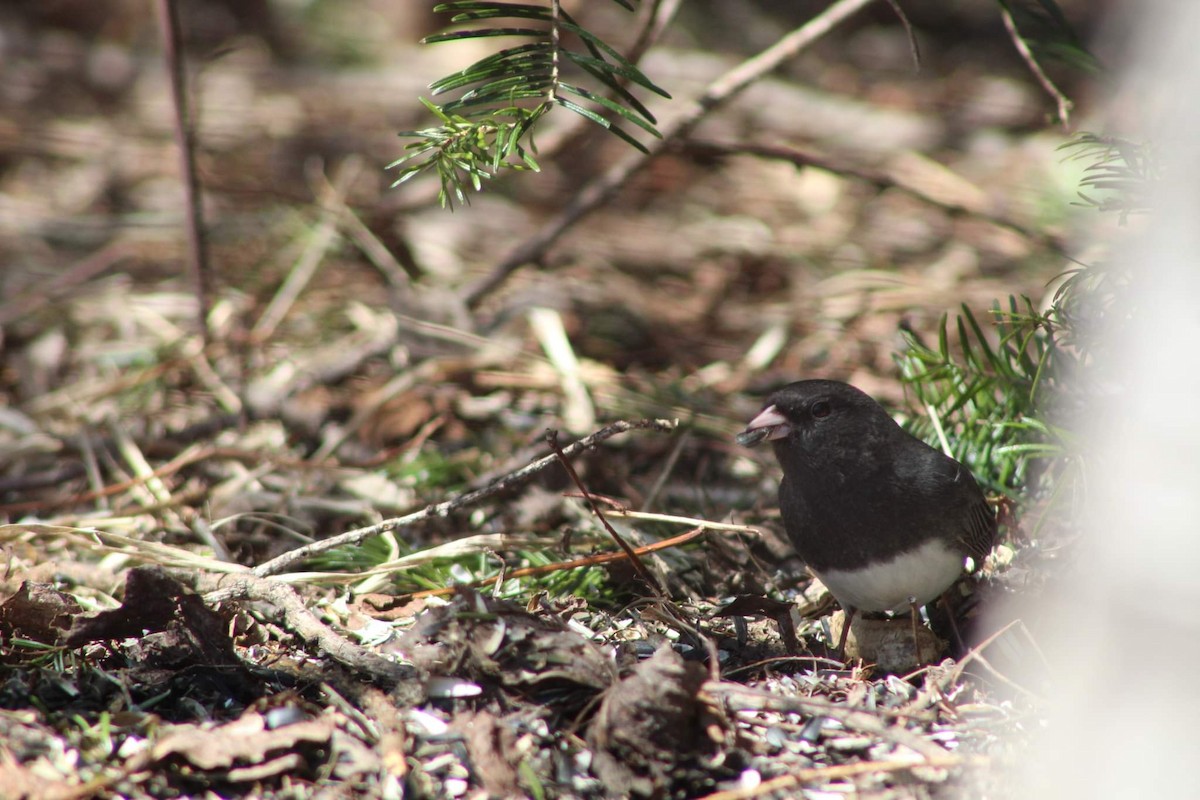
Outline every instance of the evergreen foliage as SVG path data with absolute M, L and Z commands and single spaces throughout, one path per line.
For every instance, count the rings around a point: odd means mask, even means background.
M 452 25 L 482 23 L 486 26 L 455 30 L 425 38 L 426 44 L 503 36 L 522 40 L 432 84 L 432 95 L 457 95 L 441 105 L 422 98 L 422 102 L 440 121 L 436 127 L 401 132 L 399 136 L 415 139 L 405 146 L 405 155 L 388 166 L 398 170 L 396 186 L 429 169 L 436 171 L 441 181 L 440 200 L 444 206 L 467 202 L 467 187 L 480 191 L 483 182 L 505 169 L 538 171 L 533 133 L 534 125 L 555 106 L 570 110 L 644 152 L 646 148 L 620 123 L 627 123 L 650 135 L 658 137 L 655 117 L 627 87 L 633 85 L 665 97 L 669 96 L 612 46 L 578 24 L 557 0 L 545 5 L 460 0 L 436 5 L 435 12 L 450 13 Z M 612 0 L 629 12 L 635 8 L 628 0 Z M 514 24 L 495 26 L 496 20 L 517 20 Z

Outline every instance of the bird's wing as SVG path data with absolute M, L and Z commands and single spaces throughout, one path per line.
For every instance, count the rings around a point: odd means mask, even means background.
M 994 545 L 997 529 L 995 514 L 992 508 L 980 494 L 978 501 L 971 505 L 969 511 L 968 524 L 959 539 L 974 562 L 976 570 L 980 567 Z
M 927 488 L 945 497 L 962 515 L 962 521 L 957 538 L 967 554 L 973 559 L 976 569 L 981 566 L 994 545 L 997 529 L 995 515 L 969 469 L 960 463 L 931 448 L 928 459 L 937 464 L 931 469 L 921 472 L 922 477 L 930 479 Z

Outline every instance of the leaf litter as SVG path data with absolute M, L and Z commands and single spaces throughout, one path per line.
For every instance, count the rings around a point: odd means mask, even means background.
M 404 218 L 345 150 L 372 156 L 387 148 L 359 131 L 389 129 L 390 102 L 352 80 L 348 92 L 256 82 L 254 64 L 234 58 L 209 65 L 215 81 L 249 102 L 242 125 L 264 130 L 211 139 L 214 246 L 222 272 L 207 349 L 190 333 L 196 298 L 165 266 L 181 254 L 175 235 L 120 211 L 157 212 L 158 160 L 113 163 L 103 182 L 79 173 L 114 141 L 159 148 L 153 110 L 131 103 L 124 133 L 111 115 L 82 113 L 72 129 L 53 124 L 20 155 L 28 169 L 2 175 L 4 196 L 25 202 L 3 229 L 14 236 L 0 312 L 0 514 L 4 567 L 0 588 L 0 784 L 12 797 L 315 796 L 335 790 L 365 797 L 756 797 L 827 793 L 911 797 L 987 791 L 1018 752 L 1005 737 L 1035 726 L 1044 689 L 1008 681 L 1004 649 L 1036 660 L 1036 642 L 1018 626 L 1004 629 L 966 653 L 897 675 L 829 661 L 828 601 L 789 552 L 775 519 L 771 468 L 735 449 L 729 439 L 770 382 L 818 370 L 848 378 L 896 402 L 902 395 L 890 360 L 900 322 L 920 330 L 963 299 L 978 307 L 1021 284 L 1035 295 L 1046 279 L 1014 267 L 1045 244 L 996 221 L 994 191 L 1029 178 L 1029 147 L 1013 145 L 951 171 L 900 148 L 886 156 L 871 197 L 843 173 L 669 157 L 629 193 L 636 213 L 601 212 L 540 270 L 527 270 L 474 314 L 465 311 L 457 291 L 509 245 L 533 233 L 537 221 L 506 198 L 482 199 L 474 225 L 455 227 L 415 203 Z M 657 598 L 580 496 L 596 502 L 672 603 Z M 35 191 L 33 173 L 78 190 L 74 210 Z M 342 129 L 352 141 L 307 143 L 294 124 L 306 114 L 311 130 Z M 570 481 L 544 439 L 554 427 L 584 490 Z M 275 135 L 310 165 L 280 170 Z M 37 109 L 4 107 L 0 139 Z M 1013 571 L 1036 574 L 1036 556 L 1018 552 Z M 978 593 L 1010 591 L 1001 569 Z M 380 254 L 406 253 L 423 278 Z M 921 204 L 951 191 L 948 210 Z M 617 419 L 633 424 L 597 439 Z M 139 75 L 139 93 L 162 91 Z

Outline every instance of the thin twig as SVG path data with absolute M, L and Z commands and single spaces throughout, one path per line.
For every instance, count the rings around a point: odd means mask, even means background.
M 419 591 L 396 596 L 397 603 L 429 597 L 447 596 L 453 594 L 463 587 L 479 588 L 498 584 L 504 580 L 532 577 L 578 568 L 599 566 L 624 560 L 628 556 L 623 552 L 609 552 L 579 558 L 563 562 L 507 570 L 503 575 L 490 577 L 459 585 Z M 677 536 L 637 548 L 633 551 L 638 555 L 644 555 L 689 543 L 706 533 L 706 529 L 698 527 Z
M 642 504 L 642 512 L 649 512 L 653 507 L 659 495 L 676 466 L 684 448 L 690 438 L 692 428 L 688 427 L 678 438 L 659 474 L 646 496 Z
M 585 500 L 604 528 L 630 561 L 635 570 L 642 579 L 660 599 L 666 599 L 667 593 L 633 549 L 608 521 L 597 502 L 583 484 L 577 472 L 565 455 L 557 440 L 558 434 L 557 430 L 548 430 L 545 438 L 570 478 L 582 494 Z
M 562 12 L 560 0 L 551 0 L 550 9 L 551 20 L 550 25 L 550 45 L 551 69 L 548 84 L 549 88 L 547 101 L 553 103 L 557 101 L 556 92 L 559 81 L 561 54 L 561 23 Z
M 378 524 L 358 529 L 287 552 L 256 567 L 252 572 L 261 577 L 278 574 L 318 554 L 340 547 L 359 544 L 366 540 L 390 531 L 412 526 L 430 519 L 443 518 L 456 511 L 476 504 L 489 497 L 502 493 L 522 484 L 533 476 L 557 462 L 559 456 L 551 454 L 497 478 L 486 486 L 457 496 L 449 500 L 427 506 L 421 510 L 405 516 L 386 520 Z M 563 448 L 563 455 L 573 456 L 613 436 L 633 430 L 672 431 L 677 427 L 675 421 L 643 419 L 634 421 L 617 421 Z
M 550 247 L 580 219 L 606 202 L 636 173 L 677 140 L 691 132 L 709 113 L 735 96 L 756 80 L 771 72 L 818 40 L 839 24 L 875 0 L 838 0 L 809 22 L 785 36 L 773 46 L 729 71 L 712 83 L 696 100 L 692 108 L 663 129 L 662 138 L 649 145 L 647 154 L 632 155 L 586 185 L 570 200 L 559 214 L 497 264 L 489 275 L 468 290 L 465 301 L 469 308 L 476 308 L 515 272 L 527 264 L 541 261 Z
M 957 664 L 952 674 L 952 682 L 957 682 L 969 664 L 973 661 L 977 662 L 1000 682 L 1037 701 L 1044 703 L 1045 699 L 1037 693 L 1022 686 L 1000 672 L 984 656 L 982 652 L 1015 627 L 1023 626 L 1022 621 L 1018 619 L 1012 621 L 977 645 L 969 650 Z
M 762 530 L 754 526 L 731 523 L 722 523 L 709 521 L 699 518 L 635 511 L 623 508 L 616 508 L 608 513 L 612 516 L 647 521 L 694 525 L 707 530 L 736 532 L 760 535 Z
M 947 754 L 936 758 L 928 758 L 922 761 L 898 760 L 870 761 L 802 769 L 764 781 L 753 787 L 719 791 L 703 796 L 700 800 L 744 800 L 769 795 L 804 784 L 823 783 L 868 774 L 901 771 L 924 767 L 950 767 L 963 765 L 968 760 L 961 756 Z M 987 763 L 982 759 L 976 759 L 977 763 Z
M 1044 72 L 1016 25 L 1007 2 L 1000 2 L 1001 16 L 1005 26 L 1016 49 L 1041 86 L 1054 100 L 1056 104 L 1058 117 L 1064 129 L 1068 129 L 1069 117 L 1073 104 L 1051 80 Z
M 123 427 L 113 423 L 113 439 L 124 462 L 133 473 L 134 481 L 131 487 L 135 497 L 149 497 L 152 502 L 139 501 L 136 513 L 140 514 L 157 513 L 162 514 L 170 525 L 190 528 L 201 542 L 207 545 L 220 561 L 233 561 L 232 556 L 224 545 L 213 533 L 205 521 L 184 503 L 177 499 L 162 477 L 157 475 L 142 451 Z M 156 511 L 150 511 L 149 506 L 153 506 Z
M 803 662 L 811 665 L 815 668 L 822 665 L 832 668 L 841 668 L 843 664 L 835 659 L 825 657 L 805 655 L 785 655 L 765 658 L 744 664 L 734 669 L 729 670 L 724 674 L 727 679 L 739 674 L 753 671 L 776 664 L 794 662 Z M 915 719 L 918 715 L 912 715 Z
M 901 726 L 894 725 L 885 718 L 895 716 L 891 710 L 853 707 L 802 696 L 787 696 L 726 681 L 709 681 L 704 686 L 704 692 L 724 699 L 734 711 L 771 711 L 781 713 L 798 713 L 835 719 L 849 730 L 875 735 L 913 750 L 928 759 L 935 759 L 949 755 L 943 747 Z
M 924 190 L 921 186 L 906 180 L 894 170 L 869 168 L 808 148 L 747 143 L 726 143 L 695 139 L 689 139 L 680 145 L 686 152 L 704 156 L 746 155 L 785 161 L 799 167 L 814 167 L 833 174 L 862 181 L 881 189 L 895 189 L 953 215 L 978 219 L 1013 232 L 1035 244 L 1046 247 L 1060 255 L 1066 255 L 1066 244 L 1061 237 L 1028 228 L 1020 223 L 966 203 L 948 201 Z
M 195 136 L 182 53 L 182 37 L 178 9 L 179 3 L 172 0 L 158 0 L 160 29 L 167 71 L 170 78 L 174 115 L 174 133 L 179 154 L 184 191 L 191 268 L 197 296 L 197 326 L 203 341 L 206 345 L 212 340 L 208 326 L 208 313 L 211 294 L 210 269 L 199 180 L 195 160 Z
M 143 475 L 105 486 L 98 485 L 91 490 L 74 494 L 64 498 L 0 505 L 0 514 L 16 514 L 32 511 L 47 511 L 60 507 L 69 507 L 100 500 L 123 493 L 131 488 L 152 478 L 161 478 L 172 474 L 189 465 L 214 456 L 218 451 L 210 446 L 193 445 L 184 450 L 171 461 Z M 95 457 L 86 455 L 94 446 L 89 442 L 87 447 L 80 446 L 87 460 Z M 113 442 L 108 442 L 103 446 L 111 446 Z
M 921 59 L 918 41 L 917 41 L 914 29 L 898 0 L 885 0 L 900 20 L 905 30 L 910 47 L 910 52 L 914 62 L 914 72 L 919 72 L 921 64 Z
M 69 541 L 74 551 L 98 553 L 105 556 L 118 555 L 165 567 L 182 569 L 192 573 L 231 573 L 248 574 L 249 569 L 236 563 L 224 562 L 186 549 L 106 530 L 105 527 L 121 527 L 134 531 L 133 519 L 109 518 L 90 520 L 88 528 L 45 524 L 20 524 L 0 525 L 0 543 L 28 536 L 44 538 L 55 537 Z

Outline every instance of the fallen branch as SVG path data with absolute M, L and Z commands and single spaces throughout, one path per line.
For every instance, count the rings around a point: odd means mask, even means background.
M 711 111 L 728 101 L 750 85 L 797 55 L 855 13 L 870 4 L 874 0 L 838 0 L 807 23 L 784 36 L 774 45 L 730 70 L 713 82 L 696 100 L 692 108 L 663 128 L 661 138 L 650 145 L 646 154 L 639 153 L 616 165 L 584 186 L 566 205 L 558 215 L 496 265 L 491 273 L 468 291 L 465 301 L 469 308 L 475 308 L 515 272 L 528 263 L 540 261 L 551 246 L 580 219 L 606 202 L 635 174 L 674 142 L 690 133 Z
M 813 167 L 832 174 L 869 184 L 880 190 L 894 189 L 935 207 L 954 217 L 977 219 L 1015 233 L 1028 241 L 1063 255 L 1068 253 L 1068 244 L 1064 237 L 1051 231 L 1037 230 L 1020 222 L 975 203 L 965 202 L 962 198 L 954 199 L 940 197 L 905 176 L 896 166 L 886 164 L 881 167 L 871 167 L 852 163 L 850 160 L 809 148 L 792 145 L 775 145 L 748 143 L 727 143 L 707 140 L 689 139 L 678 145 L 682 151 L 692 155 L 711 158 L 742 155 L 787 162 L 798 168 Z
M 264 577 L 284 572 L 318 554 L 341 547 L 356 545 L 376 536 L 432 519 L 441 518 L 522 484 L 538 473 L 558 462 L 560 456 L 555 453 L 541 458 L 525 466 L 501 476 L 484 487 L 436 504 L 432 504 L 417 512 L 358 529 L 287 552 L 253 569 L 255 576 Z M 561 452 L 565 456 L 573 456 L 613 436 L 633 430 L 651 430 L 659 432 L 672 432 L 676 426 L 676 421 L 643 419 L 635 421 L 617 421 L 563 448 Z
M 277 580 L 240 573 L 235 575 L 206 576 L 197 581 L 197 590 L 208 590 L 204 597 L 206 603 L 235 600 L 253 600 L 267 603 L 282 612 L 285 627 L 322 653 L 347 667 L 391 685 L 414 679 L 416 672 L 413 668 L 394 662 L 350 641 L 333 630 L 308 609 L 304 601 L 292 586 Z

